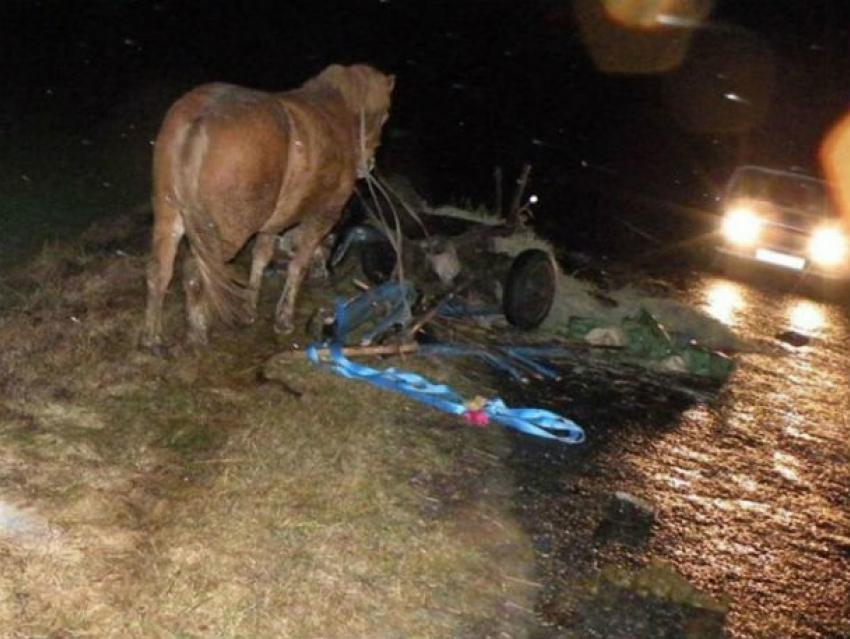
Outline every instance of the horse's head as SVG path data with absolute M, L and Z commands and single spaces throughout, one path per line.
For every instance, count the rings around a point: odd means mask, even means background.
M 362 178 L 373 165 L 375 152 L 380 143 L 381 132 L 383 125 L 389 116 L 391 96 L 395 81 L 394 75 L 386 75 L 367 65 L 358 64 L 346 67 L 339 65 L 331 65 L 319 74 L 315 81 L 326 83 L 342 95 L 351 113 L 356 117 L 358 146 L 358 172 Z

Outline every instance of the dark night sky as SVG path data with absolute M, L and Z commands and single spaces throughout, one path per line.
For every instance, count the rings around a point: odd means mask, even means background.
M 487 199 L 493 166 L 500 164 L 511 170 L 530 160 L 541 190 L 550 189 L 555 201 L 588 203 L 587 189 L 642 191 L 663 198 L 704 205 L 737 161 L 813 167 L 816 142 L 832 120 L 850 104 L 850 22 L 843 0 L 776 0 L 772 3 L 720 1 L 711 16 L 711 24 L 697 32 L 684 63 L 670 74 L 637 76 L 607 75 L 596 70 L 579 36 L 569 0 L 348 0 L 218 2 L 103 0 L 6 0 L 0 35 L 0 63 L 5 86 L 0 96 L 0 132 L 10 145 L 33 144 L 50 136 L 109 136 L 131 122 L 141 138 L 152 136 L 166 106 L 182 92 L 199 83 L 216 79 L 272 90 L 288 89 L 332 62 L 367 61 L 399 75 L 393 115 L 384 150 L 384 166 L 410 171 L 433 196 Z M 723 98 L 756 93 L 768 76 L 776 80 L 763 105 Z M 681 116 L 683 111 L 709 120 L 708 130 L 699 130 Z M 748 113 L 734 131 L 724 120 Z

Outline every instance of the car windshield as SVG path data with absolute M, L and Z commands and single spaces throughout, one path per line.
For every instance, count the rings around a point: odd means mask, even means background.
M 731 181 L 726 196 L 726 201 L 741 199 L 756 200 L 769 203 L 775 208 L 820 216 L 833 216 L 834 212 L 830 202 L 826 182 L 806 175 L 757 167 L 745 167 L 736 171 Z

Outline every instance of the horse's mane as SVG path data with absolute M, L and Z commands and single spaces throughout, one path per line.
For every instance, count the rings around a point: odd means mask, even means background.
M 330 93 L 336 93 L 342 96 L 350 111 L 355 114 L 361 111 L 372 113 L 386 109 L 385 93 L 379 90 L 378 82 L 386 81 L 384 76 L 371 67 L 360 64 L 347 67 L 337 64 L 329 66 L 316 76 L 308 80 L 302 85 L 301 90 L 318 95 L 326 95 Z

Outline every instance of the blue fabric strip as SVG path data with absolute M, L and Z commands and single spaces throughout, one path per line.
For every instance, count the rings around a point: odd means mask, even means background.
M 307 357 L 312 362 L 334 371 L 347 378 L 365 381 L 373 385 L 400 393 L 451 414 L 464 415 L 469 411 L 462 397 L 446 385 L 432 383 L 426 378 L 414 373 L 401 371 L 391 368 L 380 370 L 351 361 L 342 355 L 341 346 L 338 342 L 328 344 L 311 344 L 307 350 Z M 544 409 L 507 407 L 501 399 L 496 398 L 487 401 L 481 410 L 493 421 L 527 434 L 568 444 L 578 444 L 585 441 L 585 432 L 575 422 Z M 329 348 L 330 360 L 323 360 L 319 354 L 319 348 Z

